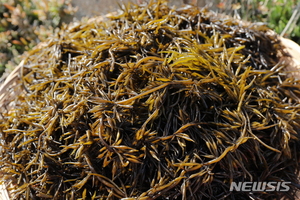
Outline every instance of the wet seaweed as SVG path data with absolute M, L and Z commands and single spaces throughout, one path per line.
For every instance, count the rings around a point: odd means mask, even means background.
M 196 7 L 170 8 L 165 1 L 153 1 L 146 5 L 122 5 L 122 12 L 115 16 L 109 16 L 104 20 L 92 20 L 67 27 L 56 36 L 48 40 L 46 46 L 32 51 L 24 63 L 22 75 L 22 86 L 25 92 L 17 97 L 15 107 L 3 115 L 0 125 L 1 137 L 1 173 L 13 199 L 204 199 L 292 199 L 296 189 L 299 158 L 299 130 L 300 126 L 299 83 L 284 71 L 285 64 L 279 62 L 278 54 L 283 52 L 277 36 L 264 26 L 253 25 L 227 18 Z M 292 183 L 290 192 L 230 192 L 229 188 L 232 181 L 287 181 Z

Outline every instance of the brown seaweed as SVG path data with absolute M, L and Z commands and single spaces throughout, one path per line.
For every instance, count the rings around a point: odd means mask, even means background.
M 217 15 L 206 10 L 195 7 L 188 7 L 177 9 L 168 7 L 165 1 L 160 0 L 144 5 L 124 5 L 120 13 L 105 20 L 94 20 L 67 27 L 56 36 L 50 39 L 45 47 L 33 50 L 23 64 L 22 85 L 26 92 L 17 97 L 16 106 L 8 112 L 4 113 L 0 125 L 1 138 L 0 171 L 13 199 L 170 199 L 276 199 L 281 198 L 292 199 L 296 189 L 292 184 L 290 192 L 229 192 L 230 183 L 234 181 L 287 181 L 297 185 L 300 117 L 299 94 L 299 83 L 287 75 L 277 56 L 282 49 L 277 37 L 268 28 L 249 24 Z

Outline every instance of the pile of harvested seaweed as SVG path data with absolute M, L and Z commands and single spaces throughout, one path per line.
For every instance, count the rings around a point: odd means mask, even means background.
M 164 0 L 144 5 L 133 5 L 123 6 L 123 13 L 105 20 L 93 20 L 75 25 L 60 32 L 58 36 L 49 39 L 47 45 L 31 52 L 22 69 L 22 86 L 25 92 L 16 98 L 15 107 L 8 112 L 2 112 L 3 118 L 0 122 L 1 142 L 0 162 L 2 178 L 9 188 L 9 192 L 14 199 L 218 199 L 274 199 L 283 197 L 292 199 L 296 189 L 299 157 L 299 133 L 300 126 L 299 83 L 288 76 L 278 57 L 282 50 L 279 40 L 267 27 L 250 24 L 245 25 L 230 18 L 220 17 L 197 7 L 170 8 Z M 242 182 L 246 181 L 277 182 L 291 182 L 289 192 L 245 192 L 229 191 L 231 182 Z

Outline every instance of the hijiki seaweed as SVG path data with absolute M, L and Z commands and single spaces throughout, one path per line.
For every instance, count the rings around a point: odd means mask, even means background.
M 49 39 L 46 45 L 31 52 L 21 70 L 23 93 L 16 97 L 15 106 L 7 112 L 3 112 L 0 124 L 1 141 L 0 164 L 1 175 L 13 199 L 184 199 L 277 199 L 282 198 L 293 199 L 297 184 L 300 118 L 299 93 L 299 82 L 290 77 L 284 69 L 287 65 L 279 62 L 278 54 L 282 54 L 282 47 L 276 34 L 264 26 L 242 22 L 195 7 L 170 8 L 165 1 L 157 0 L 144 5 L 131 4 L 122 6 L 122 12 L 102 20 L 89 20 L 63 29 L 54 37 Z M 291 182 L 289 192 L 238 192 L 229 190 L 231 182 L 270 182 Z

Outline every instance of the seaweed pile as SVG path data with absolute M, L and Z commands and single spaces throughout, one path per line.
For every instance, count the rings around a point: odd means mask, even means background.
M 290 77 L 284 69 L 287 65 L 279 62 L 278 55 L 282 54 L 282 47 L 277 36 L 266 27 L 255 24 L 247 24 L 195 7 L 170 8 L 165 1 L 158 0 L 145 5 L 124 5 L 118 16 L 110 16 L 105 20 L 92 20 L 67 27 L 48 41 L 45 47 L 35 49 L 24 62 L 21 75 L 24 93 L 16 97 L 15 107 L 8 112 L 3 112 L 0 124 L 1 139 L 0 166 L 1 175 L 6 184 L 13 199 L 195 199 L 292 199 L 296 189 L 299 158 L 299 131 L 300 127 L 299 82 Z M 229 191 L 230 183 L 247 181 L 291 181 L 291 190 L 287 192 L 245 192 Z

